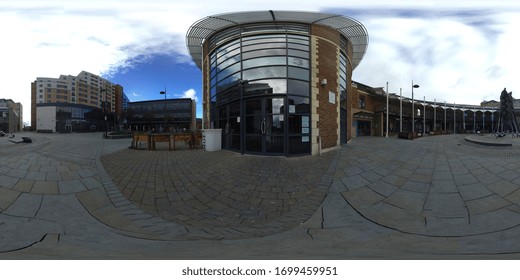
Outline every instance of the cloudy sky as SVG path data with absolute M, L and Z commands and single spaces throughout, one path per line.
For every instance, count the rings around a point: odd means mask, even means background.
M 484 100 L 498 99 L 504 86 L 516 97 L 520 98 L 518 35 L 520 26 L 520 2 L 515 0 L 482 1 L 478 0 L 419 1 L 333 0 L 308 1 L 296 0 L 265 0 L 259 1 L 237 0 L 199 1 L 173 0 L 0 0 L 0 98 L 9 98 L 24 105 L 24 121 L 30 122 L 30 83 L 38 77 L 58 78 L 60 74 L 77 75 L 83 70 L 100 75 L 123 86 L 128 97 L 133 101 L 163 98 L 158 93 L 166 88 L 169 97 L 190 97 L 199 101 L 197 111 L 201 115 L 201 72 L 191 61 L 185 45 L 186 32 L 192 23 L 206 16 L 223 13 L 254 10 L 299 10 L 325 12 L 350 16 L 362 22 L 368 30 L 370 41 L 366 55 L 354 72 L 354 80 L 375 87 L 385 87 L 389 82 L 389 91 L 398 93 L 402 87 L 404 96 L 411 97 L 411 80 L 421 86 L 415 92 L 417 98 L 451 103 L 478 104 Z

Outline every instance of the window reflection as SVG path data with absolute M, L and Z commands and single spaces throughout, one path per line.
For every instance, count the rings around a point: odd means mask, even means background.
M 288 62 L 285 56 L 275 56 L 273 57 L 266 57 L 251 59 L 243 61 L 243 69 L 253 68 L 255 67 L 273 65 L 284 65 Z
M 284 55 L 284 57 L 287 53 L 287 50 L 285 49 L 263 49 L 265 50 L 260 50 L 242 53 L 242 57 L 244 60 L 246 59 L 264 56 L 279 56 Z
M 287 92 L 291 94 L 306 96 L 310 96 L 309 83 L 305 81 L 293 80 L 289 80 L 288 83 L 288 88 Z
M 242 50 L 244 52 L 256 50 L 265 49 L 286 48 L 286 44 L 285 42 L 283 43 L 269 43 L 257 44 L 246 46 L 243 47 Z
M 296 96 L 289 96 L 288 101 L 289 113 L 292 114 L 302 114 L 310 113 L 310 99 L 306 97 Z
M 237 63 L 221 71 L 217 74 L 217 81 L 219 81 L 228 76 L 231 74 L 235 73 L 240 71 L 240 63 Z
M 261 68 L 256 68 L 243 71 L 243 79 L 246 80 L 253 80 L 265 78 L 286 77 L 287 75 L 287 68 L 285 67 L 259 67 Z
M 288 70 L 288 77 L 291 78 L 303 80 L 308 81 L 309 79 L 309 70 L 307 69 L 293 67 L 289 67 Z
M 283 94 L 287 93 L 287 81 L 284 79 L 268 79 L 264 80 L 251 81 L 245 82 L 243 86 L 244 90 L 243 94 L 246 95 L 269 94 L 274 93 L 279 94 Z
M 309 61 L 310 60 L 296 57 L 288 57 L 288 61 L 289 65 L 296 66 L 304 68 L 309 68 Z
M 284 99 L 282 98 L 274 98 L 268 100 L 268 109 L 267 107 L 268 113 L 277 114 L 282 114 L 285 112 L 283 111 L 284 105 Z

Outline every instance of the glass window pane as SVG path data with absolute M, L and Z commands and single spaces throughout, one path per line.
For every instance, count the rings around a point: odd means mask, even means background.
M 253 80 L 265 78 L 279 78 L 286 77 L 287 75 L 287 68 L 285 67 L 259 67 L 261 68 L 256 68 L 243 71 L 243 80 Z
M 310 113 L 310 99 L 306 97 L 298 96 L 290 96 L 288 97 L 289 107 L 289 113 L 291 114 Z
M 310 94 L 309 83 L 305 81 L 293 80 L 289 80 L 288 83 L 288 93 L 291 94 L 299 95 L 304 96 L 310 96 Z
M 288 36 L 288 41 L 293 41 L 297 40 L 306 41 L 308 42 L 309 41 L 309 37 L 305 36 L 295 35 L 288 35 L 287 38 Z
M 285 49 L 272 49 L 268 50 L 260 50 L 242 53 L 242 57 L 244 60 L 246 59 L 258 57 L 267 56 L 283 56 L 287 54 L 287 50 Z
M 230 101 L 240 99 L 240 87 L 238 86 L 234 86 L 222 91 L 220 91 L 217 95 L 218 101 L 220 104 L 229 102 Z
M 252 44 L 264 43 L 271 42 L 285 42 L 286 40 L 286 36 L 284 35 L 259 35 L 257 36 L 253 36 L 245 37 L 244 36 L 242 45 L 244 46 Z
M 217 76 L 217 81 L 219 81 L 224 78 L 236 72 L 239 72 L 240 70 L 240 63 L 237 63 L 219 72 Z
M 237 39 L 221 47 L 215 52 L 217 57 L 220 57 L 225 54 L 238 48 L 239 48 L 240 44 L 239 39 Z
M 240 54 L 237 55 L 226 60 L 221 62 L 221 63 L 217 65 L 218 69 L 218 70 L 223 69 L 231 65 L 240 61 Z
M 234 84 L 236 84 L 236 82 L 240 80 L 240 73 L 236 73 L 236 74 L 230 76 L 217 83 L 217 90 L 219 91 L 230 86 Z
M 260 99 L 248 99 L 250 100 L 246 100 L 245 104 L 246 114 L 261 114 L 262 112 L 262 104 Z
M 308 58 L 309 56 L 309 52 L 297 50 L 291 49 L 290 50 L 289 48 L 288 53 L 290 56 L 295 56 L 299 57 Z
M 240 53 L 240 49 L 236 49 L 230 52 L 225 54 L 217 59 L 217 64 L 221 64 L 224 61 L 230 58 L 234 57 L 238 54 Z
M 310 141 L 309 136 L 293 136 L 289 137 L 289 144 L 288 148 L 289 150 L 289 154 L 293 155 L 300 154 L 306 154 L 310 153 Z
M 274 93 L 279 94 L 283 94 L 287 93 L 287 79 L 268 79 L 266 80 L 262 80 L 250 81 L 243 84 L 243 88 L 244 90 L 243 95 L 255 95 L 272 94 Z
M 286 65 L 287 61 L 285 56 L 279 56 L 275 57 L 265 57 L 246 60 L 243 61 L 243 69 L 253 68 L 256 67 L 260 66 L 277 65 Z
M 268 99 L 268 102 L 266 110 L 268 114 L 283 114 L 284 112 L 284 99 L 282 98 L 271 98 L 273 99 Z
M 307 69 L 293 67 L 289 67 L 288 70 L 288 77 L 291 78 L 303 80 L 308 81 L 309 79 L 309 70 Z
M 269 42 L 271 43 L 256 44 L 245 46 L 242 49 L 243 53 L 244 52 L 255 50 L 265 49 L 280 48 L 284 48 L 286 47 L 286 43 L 275 43 Z
M 284 133 L 284 119 L 283 115 L 274 115 L 266 117 L 266 134 L 271 135 L 283 135 Z
M 310 60 L 296 57 L 288 57 L 288 64 L 292 66 L 296 66 L 304 68 L 309 68 L 309 61 Z
M 284 149 L 284 137 L 282 136 L 267 136 L 266 143 L 266 152 L 269 153 L 283 153 Z
M 304 51 L 309 51 L 309 46 L 305 45 L 295 44 L 288 44 L 288 48 L 292 49 L 296 49 Z

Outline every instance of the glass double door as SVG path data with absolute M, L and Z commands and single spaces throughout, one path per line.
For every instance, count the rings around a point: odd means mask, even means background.
M 285 98 L 262 97 L 243 100 L 242 104 L 238 101 L 219 107 L 219 127 L 222 128 L 222 147 L 225 149 L 239 151 L 243 153 L 256 154 L 285 155 L 286 131 L 284 106 Z
M 285 98 L 268 97 L 245 99 L 244 104 L 245 129 L 244 138 L 244 153 L 271 154 L 277 154 L 281 155 L 285 154 L 285 121 L 284 102 Z

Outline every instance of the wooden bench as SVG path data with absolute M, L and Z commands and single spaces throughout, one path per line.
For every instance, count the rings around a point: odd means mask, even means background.
M 169 151 L 171 151 L 171 135 L 157 134 L 159 135 L 152 135 L 151 138 L 151 150 L 155 150 L 155 143 L 160 142 L 168 142 L 169 146 Z
M 133 137 L 132 146 L 136 149 L 141 148 L 139 147 L 142 142 L 147 142 L 147 148 L 150 149 L 151 149 L 151 138 L 149 134 L 134 134 Z
M 191 134 L 176 134 L 173 136 L 174 140 L 173 138 L 174 145 L 173 143 L 174 149 L 175 151 L 176 147 L 175 149 L 175 143 L 178 141 L 184 141 L 188 146 L 191 150 L 193 147 L 193 135 Z

